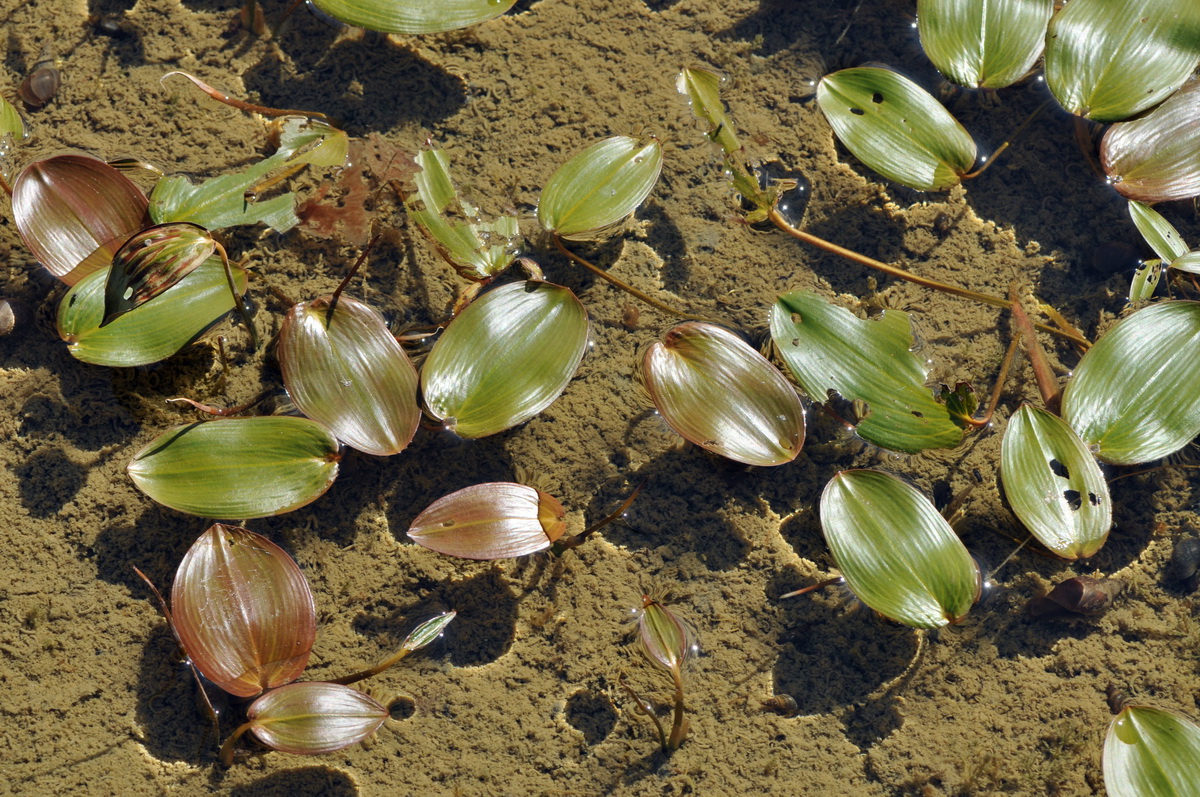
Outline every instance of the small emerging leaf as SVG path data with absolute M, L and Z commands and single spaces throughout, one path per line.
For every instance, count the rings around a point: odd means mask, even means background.
M 387 708 L 365 693 L 335 683 L 304 682 L 290 684 L 270 691 L 258 698 L 247 711 L 249 729 L 264 745 L 281 752 L 305 755 L 313 755 L 334 752 L 363 741 L 376 731 L 389 716 Z
M 1091 557 L 1104 545 L 1112 523 L 1112 508 L 1107 483 L 1094 458 L 1073 430 L 1060 417 L 1030 405 L 1023 405 L 1010 419 L 1003 437 L 1000 466 L 1005 496 L 1014 513 L 1030 532 L 1052 552 L 1068 560 Z
M 576 371 L 587 345 L 588 323 L 586 310 L 569 289 L 541 281 L 505 284 L 478 297 L 452 321 L 432 349 L 421 370 L 421 388 L 427 410 L 435 418 L 462 437 L 478 438 L 504 431 L 537 415 L 561 394 Z
M 108 268 L 91 273 L 72 288 L 63 298 L 58 308 L 57 321 L 60 337 L 68 343 L 71 355 L 84 362 L 112 367 L 128 367 L 146 365 L 166 359 L 196 338 L 235 307 L 222 262 L 218 257 L 211 257 L 167 291 L 102 327 Z M 247 275 L 243 268 L 233 267 L 234 284 L 240 296 L 246 289 Z
M 424 150 L 415 159 L 422 169 L 413 177 L 417 191 L 405 198 L 405 204 L 409 214 L 433 243 L 439 253 L 461 276 L 474 281 L 490 279 L 509 267 L 515 256 L 513 243 L 519 234 L 516 217 L 504 216 L 489 225 L 476 217 L 474 208 L 461 202 L 449 174 L 447 156 L 440 150 Z
M 430 644 L 442 634 L 444 630 L 456 616 L 457 611 L 448 611 L 422 623 L 409 634 L 402 645 L 402 649 L 409 652 L 414 652 Z
M 615 136 L 595 143 L 563 164 L 549 180 L 542 191 L 537 210 L 538 220 L 545 230 L 564 237 L 584 236 L 608 228 L 633 213 L 648 196 L 658 179 L 662 164 L 662 145 L 653 137 L 646 142 L 627 136 Z
M 475 485 L 464 488 L 435 501 L 414 520 L 407 535 L 420 545 L 443 554 L 471 559 L 488 560 L 518 557 L 548 549 L 565 531 L 565 512 L 557 499 L 537 489 L 520 484 L 500 482 Z
M 692 321 L 674 328 L 648 349 L 642 361 L 642 379 L 661 416 L 680 435 L 703 448 L 742 463 L 763 466 L 782 465 L 797 458 L 805 438 L 805 414 L 795 389 L 777 368 L 735 334 L 717 325 Z
M 1104 786 L 1109 797 L 1181 797 L 1200 793 L 1200 726 L 1176 713 L 1146 706 L 1126 705 L 1110 725 L 1105 739 L 1103 755 Z
M 1173 225 L 1146 204 L 1135 200 L 1129 200 L 1129 212 L 1132 220 L 1146 242 L 1164 262 L 1169 263 L 1187 253 L 1187 248 L 1180 234 Z
M 1063 107 L 1070 112 L 1100 122 L 1112 122 L 1127 118 L 1166 99 L 1190 76 L 1200 61 L 1200 5 L 1188 0 L 1072 0 L 1050 21 L 1045 58 L 1045 73 L 1048 86 Z
M 937 68 L 952 81 L 968 88 L 998 89 L 1014 83 L 1030 71 L 1042 52 L 1047 28 L 1054 6 L 1054 0 L 917 0 L 917 22 L 922 48 Z
M 1129 465 L 1150 462 L 1178 451 L 1200 433 L 1200 302 L 1168 301 L 1149 305 L 1121 321 L 1086 352 L 1063 392 L 1062 416 L 1101 460 L 1114 464 Z
M 1180 200 L 1200 195 L 1200 113 L 1200 79 L 1186 85 L 1156 108 L 1139 119 L 1114 124 L 1105 134 L 1100 145 L 1100 159 L 1110 182 L 1118 192 L 1130 198 L 1150 202 Z
M 516 0 L 395 0 L 311 0 L 314 6 L 345 24 L 386 33 L 419 34 L 435 33 L 464 28 L 496 17 L 506 12 L 515 4 Z
M 978 567 L 948 523 L 925 496 L 902 480 L 885 473 L 866 469 L 839 472 L 826 486 L 820 500 L 820 517 L 824 536 L 849 587 L 863 603 L 888 618 L 918 628 L 935 628 L 961 621 L 980 595 L 981 578 Z
M 292 557 L 265 537 L 236 526 L 214 524 L 192 545 L 178 567 L 171 593 L 171 618 L 182 648 L 199 672 L 223 690 L 240 697 L 251 697 L 297 679 L 307 664 L 316 633 L 316 610 L 309 584 Z
M 921 87 L 896 72 L 876 67 L 862 67 L 842 70 L 823 77 L 817 87 L 817 102 L 838 138 L 855 157 L 886 178 L 917 190 L 930 191 L 943 190 L 959 183 L 962 176 L 969 172 L 976 159 L 976 146 L 970 135 L 939 102 Z
M 153 226 L 133 235 L 114 256 L 106 281 L 104 317 L 103 326 L 168 290 L 206 261 L 215 251 L 216 244 L 206 230 L 189 223 L 173 223 Z
M 638 640 L 639 648 L 648 661 L 670 673 L 680 673 L 684 665 L 695 648 L 694 641 L 690 629 L 660 603 L 647 596 L 643 596 L 643 606 L 638 619 Z
M 339 439 L 351 447 L 381 457 L 404 451 L 412 439 L 421 418 L 417 400 L 418 376 L 415 368 L 387 327 L 382 317 L 368 306 L 342 294 L 332 309 L 330 296 L 294 305 L 280 328 L 277 353 L 286 389 L 300 411 L 329 428 Z
M 875 320 L 861 320 L 845 309 L 830 304 L 810 293 L 798 291 L 780 296 L 771 311 L 771 335 L 775 347 L 802 388 L 815 401 L 827 401 L 833 393 L 850 402 L 866 402 L 866 414 L 858 420 L 855 430 L 863 438 L 886 449 L 909 452 L 957 446 L 962 439 L 962 432 L 945 405 L 937 402 L 925 384 L 927 373 L 925 362 L 913 352 L 913 339 L 908 315 L 899 310 L 887 310 Z
M 23 242 L 46 269 L 69 285 L 74 285 L 91 273 L 110 264 L 113 257 L 127 239 L 147 225 L 147 199 L 138 187 L 118 171 L 102 161 L 85 156 L 63 155 L 34 162 L 20 172 L 13 183 L 12 204 L 13 219 Z
M 322 495 L 338 475 L 338 442 L 326 428 L 305 418 L 282 416 L 232 418 L 178 426 L 166 432 L 136 453 L 127 469 L 136 486 L 156 502 L 182 512 L 212 518 L 252 518 L 279 514 L 304 506 Z

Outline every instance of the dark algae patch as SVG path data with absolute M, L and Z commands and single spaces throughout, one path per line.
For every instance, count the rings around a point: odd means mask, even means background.
M 739 465 L 682 440 L 658 414 L 635 376 L 645 351 L 679 322 L 571 262 L 535 221 L 541 190 L 572 156 L 608 136 L 654 137 L 662 144 L 663 172 L 632 220 L 599 241 L 568 241 L 569 250 L 662 303 L 737 329 L 757 351 L 769 340 L 770 309 L 781 294 L 805 290 L 864 319 L 890 309 L 907 311 L 929 386 L 970 382 L 985 405 L 1012 339 L 1022 336 L 1009 311 L 936 292 L 807 246 L 747 215 L 723 173 L 720 148 L 674 87 L 680 66 L 712 68 L 748 162 L 804 179 L 797 228 L 925 278 L 1000 297 L 1037 296 L 1094 342 L 1128 312 L 1130 249 L 1151 258 L 1120 197 L 1094 170 L 1076 140 L 1074 119 L 1050 103 L 984 174 L 943 192 L 922 193 L 885 181 L 838 142 L 813 97 L 821 75 L 851 66 L 888 64 L 938 96 L 940 78 L 922 52 L 910 3 L 747 0 L 522 0 L 502 16 L 457 32 L 389 37 L 340 27 L 303 6 L 269 36 L 246 32 L 237 0 L 11 1 L 0 6 L 8 46 L 0 86 L 29 122 L 32 138 L 6 155 L 13 166 L 65 152 L 148 163 L 193 182 L 248 169 L 274 153 L 266 118 L 212 101 L 174 69 L 254 104 L 324 113 L 349 135 L 356 164 L 342 172 L 312 167 L 246 201 L 296 192 L 302 225 L 280 235 L 264 226 L 230 226 L 216 236 L 232 260 L 250 268 L 248 302 L 261 345 L 228 319 L 164 362 L 127 369 L 83 364 L 71 355 L 55 330 L 62 288 L 21 243 L 8 202 L 0 203 L 1 298 L 11 303 L 14 328 L 0 337 L 0 736 L 5 794 L 776 795 L 1100 794 L 1109 683 L 1139 700 L 1199 717 L 1195 580 L 1173 551 L 1197 527 L 1195 470 L 1108 467 L 1114 529 L 1090 560 L 1063 563 L 1025 540 L 998 483 L 1001 435 L 1022 401 L 1043 406 L 1034 371 L 1021 350 L 989 427 L 965 432 L 961 445 L 898 456 L 862 442 L 843 426 L 871 410 L 839 396 L 821 396 L 839 417 L 810 407 L 800 456 L 776 468 Z M 311 758 L 241 746 L 234 767 L 223 768 L 194 681 L 135 564 L 163 589 L 207 521 L 154 504 L 125 473 L 131 457 L 169 429 L 201 417 L 176 396 L 224 408 L 273 392 L 251 414 L 290 411 L 273 343 L 291 303 L 332 295 L 375 234 L 379 235 L 345 294 L 376 309 L 393 332 L 417 337 L 447 321 L 465 284 L 404 212 L 413 155 L 428 141 L 446 150 L 459 195 L 488 219 L 513 215 L 546 280 L 574 291 L 591 318 L 584 360 L 553 404 L 515 428 L 469 441 L 427 422 L 401 454 L 381 458 L 343 447 L 329 490 L 298 510 L 243 523 L 292 555 L 312 587 L 319 627 L 303 679 L 332 679 L 387 659 L 420 622 L 456 610 L 440 640 L 362 685 L 390 714 L 369 743 Z M 839 470 L 887 470 L 956 512 L 954 530 L 995 583 L 959 624 L 924 633 L 884 619 L 836 587 L 780 598 L 836 574 L 817 511 L 823 488 Z M 558 499 L 569 536 L 603 520 L 644 482 L 626 515 L 567 552 L 488 562 L 451 558 L 410 541 L 406 531 L 433 501 L 471 485 L 519 481 Z M 666 607 L 698 644 L 682 673 L 687 736 L 668 756 L 640 701 L 672 732 L 674 680 L 639 653 L 637 616 L 649 602 Z M 994 92 L 945 92 L 946 107 L 990 154 L 1050 96 L 1036 79 Z M 1119 580 L 1124 588 L 1101 613 L 1031 618 L 1025 604 L 1074 577 Z M 1192 246 L 1200 242 L 1200 221 L 1190 200 L 1154 206 Z M 1060 385 L 1081 359 L 1070 342 L 1041 333 L 1049 369 Z M 55 68 L 60 82 L 39 108 L 16 93 L 30 70 Z M 246 705 L 212 690 L 225 736 L 240 724 Z M 866 95 L 864 119 L 895 99 Z M 262 3 L 270 27 L 288 4 Z M 147 190 L 153 173 L 123 172 Z M 44 70 L 36 86 L 39 101 L 53 82 Z M 429 344 L 408 343 L 419 367 Z M 1170 460 L 1192 464 L 1191 445 Z M 1056 459 L 1056 478 L 1076 475 Z

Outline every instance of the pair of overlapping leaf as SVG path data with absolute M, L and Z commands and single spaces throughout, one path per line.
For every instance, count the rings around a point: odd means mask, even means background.
M 1099 122 L 1116 122 L 1101 142 L 1101 160 L 1115 189 L 1134 200 L 1157 201 L 1190 197 L 1200 193 L 1200 129 L 1193 123 L 1200 108 L 1200 96 L 1194 83 L 1180 89 L 1200 62 L 1200 6 L 1190 0 L 1074 0 L 1052 17 L 1053 0 L 919 0 L 917 19 L 922 45 L 933 63 L 950 79 L 969 88 L 1001 88 L 1028 74 L 1045 49 L 1045 76 L 1051 92 L 1068 112 Z M 860 161 L 887 178 L 919 190 L 942 190 L 958 183 L 973 168 L 977 155 L 974 140 L 941 104 L 910 80 L 885 68 L 846 68 L 821 79 L 816 99 L 839 139 Z M 1151 113 L 1135 121 L 1121 122 L 1161 103 Z

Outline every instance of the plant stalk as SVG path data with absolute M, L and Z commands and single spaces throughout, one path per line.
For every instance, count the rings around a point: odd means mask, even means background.
M 679 667 L 674 667 L 672 671 L 675 687 L 673 722 L 671 733 L 664 747 L 664 752 L 669 752 L 678 749 L 683 742 L 688 730 L 688 724 L 684 716 L 684 697 L 682 677 Z

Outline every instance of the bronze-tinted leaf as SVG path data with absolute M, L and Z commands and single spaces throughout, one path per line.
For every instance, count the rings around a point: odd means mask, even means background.
M 178 567 L 171 594 L 173 624 L 182 648 L 202 675 L 224 690 L 242 698 L 294 681 L 305 669 L 315 637 L 316 625 L 315 603 L 307 581 L 292 557 L 265 537 L 238 526 L 214 524 L 193 544 Z
M 72 286 L 89 273 L 108 265 L 125 240 L 148 224 L 147 199 L 139 188 L 118 171 L 100 160 L 80 155 L 62 155 L 34 162 L 21 171 L 13 183 L 12 206 L 14 220 L 22 240 L 38 260 L 54 275 Z
M 388 717 L 387 708 L 366 694 L 339 684 L 318 682 L 292 683 L 271 691 L 256 700 L 247 711 L 249 729 L 259 740 L 272 749 L 292 754 L 311 755 L 333 752 L 363 741 L 378 729 Z
M 437 500 L 416 518 L 408 532 L 409 537 L 423 546 L 447 555 L 472 559 L 489 560 L 521 556 L 545 550 L 563 534 L 565 527 L 563 507 L 554 497 L 534 488 L 514 483 L 488 483 L 467 487 Z
M 368 306 L 343 294 L 331 310 L 331 296 L 294 305 L 280 329 L 278 355 L 284 383 L 297 407 L 305 414 L 328 427 L 343 443 L 367 453 L 384 456 L 401 452 L 412 440 L 421 416 L 417 401 L 418 373 L 378 313 Z
M 1200 81 L 1191 81 L 1159 106 L 1141 118 L 1112 125 L 1101 140 L 1100 155 L 1103 166 L 1114 188 L 1131 199 L 1153 202 L 1177 200 L 1200 195 L 1200 108 Z
M 207 260 L 216 251 L 216 243 L 204 228 L 188 223 L 180 222 L 157 225 L 141 231 L 130 237 L 114 256 L 105 289 L 105 305 L 103 326 L 169 289 Z

